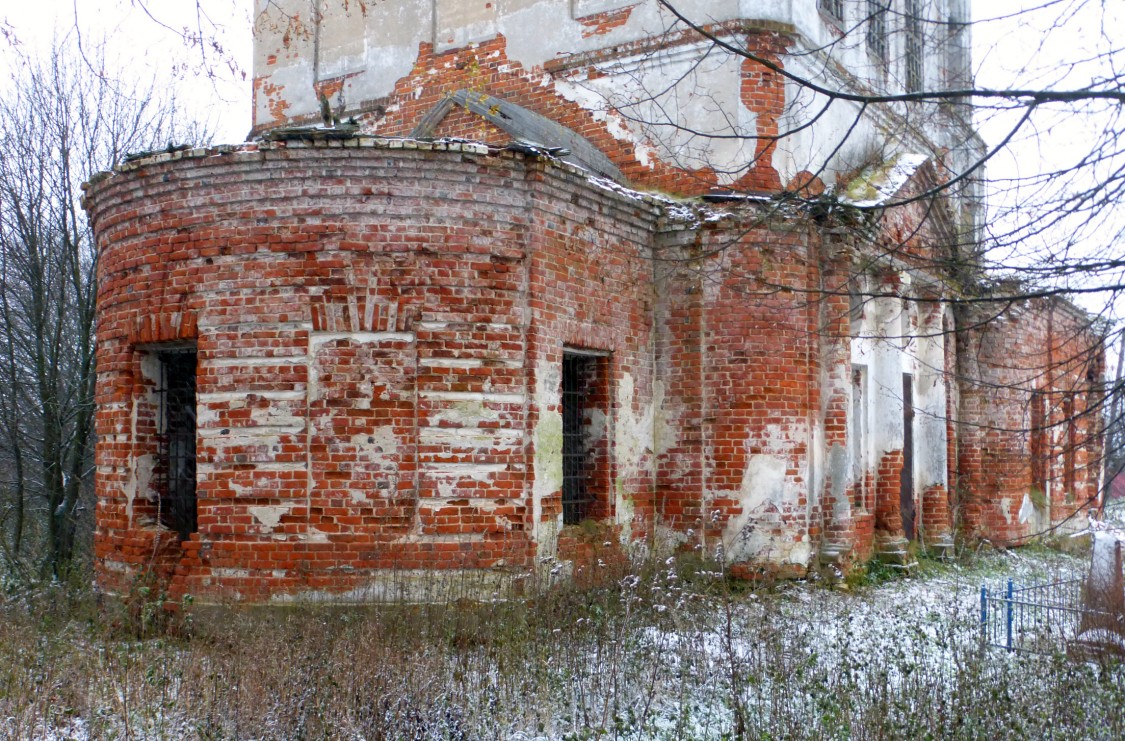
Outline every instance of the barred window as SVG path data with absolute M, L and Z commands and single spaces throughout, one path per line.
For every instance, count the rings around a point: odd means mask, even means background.
M 887 26 L 887 13 L 890 0 L 867 0 L 867 19 L 866 38 L 870 51 L 882 61 L 888 60 Z
M 818 6 L 821 11 L 836 19 L 842 19 L 844 14 L 844 0 L 818 0 Z
M 156 391 L 159 401 L 157 427 L 159 438 L 159 452 L 156 471 L 161 523 L 186 538 L 197 529 L 196 486 L 196 354 L 193 348 L 160 352 L 157 356 L 160 362 L 160 384 Z
M 923 67 L 923 46 L 921 4 L 918 0 L 905 0 L 905 47 L 904 52 L 905 74 L 905 87 L 908 92 L 915 92 L 922 90 L 924 84 Z
M 606 436 L 605 421 L 608 410 L 609 391 L 608 382 L 609 359 L 608 355 L 584 351 L 569 351 L 564 353 L 562 371 L 563 475 L 562 498 L 564 525 L 577 524 L 586 518 L 600 518 L 610 514 L 608 501 L 609 481 L 608 440 Z

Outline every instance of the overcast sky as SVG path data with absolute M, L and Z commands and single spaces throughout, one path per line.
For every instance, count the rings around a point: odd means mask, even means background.
M 25 54 L 49 48 L 53 37 L 73 39 L 78 33 L 87 48 L 105 37 L 111 62 L 137 76 L 154 76 L 177 91 L 179 102 L 208 123 L 218 142 L 241 142 L 251 126 L 251 0 L 199 0 L 200 17 L 192 0 L 147 0 L 157 19 L 148 16 L 135 0 L 6 0 L 0 18 L 8 22 Z M 973 0 L 974 63 L 978 87 L 1079 87 L 1090 80 L 1090 67 L 1105 66 L 1106 60 L 1097 56 L 1107 48 L 1120 47 L 1125 28 L 1125 3 L 1117 0 Z M 988 162 L 988 174 L 996 183 L 989 197 L 994 215 L 989 222 L 1002 228 L 1005 220 L 996 217 L 1007 204 L 1024 208 L 1027 177 L 1061 168 L 1083 155 L 1082 145 L 1096 140 L 1103 122 L 1093 117 L 1064 119 L 1044 110 L 1022 136 L 1022 142 Z M 1013 115 L 979 110 L 978 122 L 982 136 L 991 145 L 1006 135 L 1014 119 Z M 196 35 L 200 27 L 207 42 L 216 41 L 223 53 L 184 44 L 183 35 Z M 1085 58 L 1087 69 L 1075 71 L 1059 60 Z M 0 39 L 0 64 L 13 57 L 11 46 Z M 1066 16 L 1066 28 L 1047 34 L 1052 20 Z M 1045 7 L 1039 13 L 1018 13 L 1024 7 Z M 1018 180 L 1021 188 L 1003 187 Z
M 148 0 L 158 23 L 130 0 L 35 0 L 28 2 L 5 0 L 0 19 L 8 21 L 23 52 L 33 55 L 36 50 L 49 49 L 53 38 L 75 37 L 80 28 L 83 45 L 90 46 L 106 38 L 109 62 L 138 76 L 154 76 L 175 88 L 181 101 L 212 126 L 216 142 L 242 142 L 250 128 L 251 25 L 249 0 L 200 0 L 201 17 L 196 16 L 194 3 L 189 0 Z M 199 27 L 224 50 L 222 56 L 209 50 L 205 58 L 198 47 L 184 45 L 183 30 L 194 35 Z
M 145 0 L 157 18 L 149 17 L 136 0 L 6 0 L 0 14 L 18 41 L 17 49 L 30 56 L 49 49 L 53 37 L 73 40 L 81 28 L 81 41 L 87 48 L 106 38 L 109 63 L 140 77 L 153 77 L 176 90 L 180 105 L 208 124 L 217 143 L 243 142 L 251 124 L 251 0 L 199 0 L 200 17 L 192 0 Z M 988 228 L 1000 246 L 989 252 L 1004 265 L 1035 265 L 1049 262 L 1061 252 L 1119 253 L 1125 250 L 1125 212 L 1115 216 L 1116 208 L 1094 208 L 1042 231 L 1034 220 L 1035 202 L 1046 203 L 1089 182 L 1095 170 L 1085 166 L 1075 178 L 1044 177 L 1038 183 L 1035 176 L 1064 169 L 1082 157 L 1107 129 L 1107 115 L 1072 115 L 1073 106 L 1040 109 L 1012 146 L 988 162 Z M 978 88 L 1081 88 L 1099 74 L 1113 74 L 1112 65 L 1120 61 L 1104 52 L 1121 49 L 1125 31 L 1125 2 L 1114 0 L 973 0 L 974 64 Z M 1001 141 L 1018 116 L 1018 112 L 991 111 L 981 106 L 977 116 L 978 129 L 988 146 Z M 0 37 L 0 69 L 19 60 L 11 43 Z M 185 44 L 183 37 L 197 35 L 200 28 L 207 43 L 216 42 L 222 53 Z M 1098 294 L 1077 299 L 1090 310 L 1098 311 Z M 1117 157 L 1101 163 L 1103 183 L 1106 169 L 1125 166 Z M 1066 19 L 1063 28 L 1051 28 L 1059 17 Z M 1072 288 L 1082 277 L 1064 278 Z M 1086 60 L 1076 68 L 1063 60 Z M 0 74 L 0 95 L 7 81 Z M 1034 13 L 1019 12 L 1026 8 L 1040 8 Z
M 248 0 L 199 0 L 204 16 L 196 18 L 195 3 L 185 0 L 149 0 L 148 5 L 165 28 L 146 15 L 133 0 L 36 0 L 32 2 L 7 2 L 0 19 L 7 19 L 25 50 L 48 47 L 53 36 L 72 36 L 81 28 L 84 42 L 91 43 L 105 36 L 111 52 L 127 70 L 168 78 L 186 100 L 213 121 L 219 141 L 241 141 L 250 127 L 250 14 L 253 3 Z M 1058 83 L 1061 69 L 1056 61 L 1061 55 L 1073 56 L 1099 44 L 1100 28 L 1082 27 L 1081 18 L 1072 22 L 1066 34 L 1048 35 L 1041 45 L 1044 28 L 1031 16 L 1007 17 L 1023 6 L 1052 5 L 1051 18 L 1082 0 L 974 0 L 974 55 L 980 85 L 1001 88 L 1018 79 L 1029 87 Z M 200 49 L 186 48 L 176 32 L 185 29 L 193 33 L 199 26 L 223 48 L 225 57 L 209 52 L 206 70 L 212 77 L 200 76 Z M 1125 28 L 1117 28 L 1117 34 L 1125 34 Z

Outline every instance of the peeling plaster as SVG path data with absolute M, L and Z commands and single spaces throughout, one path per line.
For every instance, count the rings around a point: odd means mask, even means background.
M 274 531 L 280 522 L 280 519 L 292 509 L 292 505 L 275 505 L 271 506 L 251 506 L 247 508 L 250 513 L 266 531 Z
M 447 422 L 457 427 L 464 428 L 479 427 L 482 422 L 493 422 L 500 418 L 499 412 L 484 405 L 483 400 L 458 400 L 450 406 L 444 408 L 433 415 L 432 420 L 437 423 Z
M 1012 501 L 1010 497 L 999 498 L 998 504 L 1001 513 L 1008 525 L 1012 524 Z
M 357 434 L 352 437 L 352 444 L 364 451 L 372 458 L 387 457 L 394 456 L 398 451 L 399 440 L 392 425 L 375 427 L 371 432 Z
M 832 514 L 835 521 L 840 522 L 851 518 L 851 505 L 846 493 L 850 479 L 851 465 L 846 447 L 838 443 L 831 445 L 828 452 L 827 475 L 832 487 L 829 495 L 832 499 L 833 505 Z
M 653 450 L 656 455 L 662 455 L 673 449 L 678 445 L 679 439 L 677 426 L 671 423 L 678 421 L 665 406 L 666 400 L 666 393 L 664 381 L 656 380 L 653 385 L 653 407 L 654 411 L 653 430 Z
M 615 428 L 615 443 L 614 448 L 617 473 L 622 478 L 629 478 L 640 472 L 644 454 L 652 449 L 654 438 L 655 399 L 645 407 L 639 416 L 634 411 L 635 390 L 633 376 L 628 373 L 624 373 L 617 389 L 616 400 L 617 418 Z
M 557 539 L 558 522 L 550 529 L 542 521 L 542 500 L 561 489 L 563 480 L 562 452 L 563 448 L 563 428 L 561 412 L 550 409 L 557 404 L 561 379 L 560 370 L 546 363 L 539 363 L 536 375 L 536 388 L 533 402 L 539 416 L 533 432 L 534 455 L 533 468 L 532 506 L 535 535 L 541 555 L 554 555 L 554 550 L 546 551 L 548 543 L 544 538 L 550 534 L 553 540 Z
M 584 70 L 554 81 L 557 94 L 589 110 L 595 120 L 603 122 L 613 137 L 633 145 L 635 158 L 645 167 L 654 167 L 656 159 L 687 170 L 716 169 L 720 184 L 729 184 L 739 179 L 754 160 L 758 117 L 742 101 L 741 59 L 730 55 L 707 55 L 713 48 L 708 42 L 681 46 L 597 65 L 597 75 L 592 77 Z M 724 110 L 725 116 L 716 116 L 716 110 Z M 678 81 L 669 89 L 668 80 Z M 654 99 L 652 91 L 661 91 Z
M 423 470 L 432 477 L 449 477 L 461 479 L 469 479 L 480 482 L 487 482 L 491 480 L 493 475 L 508 470 L 508 464 L 446 463 L 448 462 L 432 463 L 423 463 Z
M 711 495 L 733 498 L 740 502 L 741 513 L 726 523 L 722 536 L 724 555 L 726 562 L 761 561 L 807 565 L 812 552 L 812 546 L 804 532 L 806 511 L 799 509 L 800 486 L 786 473 L 791 464 L 789 451 L 793 444 L 807 441 L 807 430 L 800 423 L 788 426 L 770 425 L 764 438 L 755 440 L 766 452 L 749 456 L 739 490 L 732 492 L 716 492 Z

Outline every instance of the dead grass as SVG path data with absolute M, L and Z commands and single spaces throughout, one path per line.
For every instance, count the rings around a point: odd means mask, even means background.
M 601 590 L 555 587 L 526 600 L 335 608 L 308 606 L 269 610 L 230 609 L 190 613 L 161 625 L 159 610 L 102 608 L 83 590 L 43 589 L 7 596 L 0 605 L 0 735 L 14 739 L 672 739 L 1119 738 L 1125 736 L 1125 715 L 1119 711 L 1125 678 L 1121 668 L 1018 655 L 982 648 L 977 641 L 971 591 L 1000 567 L 987 560 L 967 570 L 937 566 L 921 578 L 846 593 L 805 585 L 733 588 L 719 575 L 659 563 Z

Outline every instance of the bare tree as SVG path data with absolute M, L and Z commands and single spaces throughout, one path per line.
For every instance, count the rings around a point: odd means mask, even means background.
M 94 311 L 97 258 L 80 200 L 82 182 L 95 172 L 114 166 L 127 152 L 167 146 L 170 139 L 194 133 L 180 128 L 176 104 L 151 83 L 125 85 L 106 75 L 94 75 L 72 50 L 57 48 L 43 59 L 20 57 L 0 103 L 0 428 L 0 554 L 11 568 L 37 567 L 56 577 L 76 559 L 79 534 L 90 526 L 94 393 Z
M 970 21 L 967 2 L 923 0 L 816 1 L 827 32 L 822 39 L 786 37 L 783 51 L 709 13 L 707 4 L 657 0 L 666 15 L 666 45 L 695 46 L 674 68 L 657 45 L 625 62 L 594 63 L 597 72 L 572 75 L 588 94 L 603 96 L 605 114 L 622 118 L 638 139 L 652 144 L 657 158 L 695 175 L 694 191 L 711 186 L 721 198 L 768 191 L 779 209 L 803 208 L 834 229 L 866 244 L 849 277 L 828 291 L 767 284 L 746 275 L 746 299 L 779 291 L 802 291 L 810 303 L 839 292 L 863 300 L 879 299 L 881 288 L 862 279 L 907 263 L 950 286 L 939 300 L 954 305 L 958 346 L 956 372 L 974 393 L 1004 399 L 1009 409 L 1025 407 L 1024 419 L 956 420 L 978 434 L 1033 439 L 1031 446 L 1045 451 L 1054 485 L 1072 491 L 1076 460 L 1093 481 L 1106 461 L 1118 458 L 1119 435 L 1109 434 L 1106 459 L 1090 459 L 1107 427 L 1112 434 L 1120 424 L 1120 377 L 1103 398 L 1097 386 L 1106 346 L 1115 342 L 1125 280 L 1125 220 L 1119 215 L 1125 181 L 1125 43 L 1112 31 L 1125 21 L 1120 8 L 1093 0 L 1050 0 L 1009 11 L 990 3 L 986 18 Z M 993 358 L 1005 380 L 982 380 L 971 366 L 983 334 L 992 333 L 993 321 L 1034 299 L 1068 298 L 1089 312 L 1071 336 L 1059 336 L 1047 367 L 1034 358 Z M 784 101 L 785 110 L 768 121 L 742 115 L 739 96 L 717 97 L 707 79 L 721 69 L 741 69 Z M 968 37 L 994 28 L 1022 40 L 1022 47 L 994 73 L 978 77 L 970 66 Z M 939 166 L 908 189 L 865 194 L 901 155 L 921 155 Z M 896 285 L 893 293 L 908 303 L 934 301 L 933 293 Z M 891 238 L 884 225 L 914 223 L 907 233 Z M 922 251 L 910 248 L 921 233 L 930 246 Z M 754 176 L 785 170 L 778 183 Z M 727 270 L 717 260 L 697 270 Z

